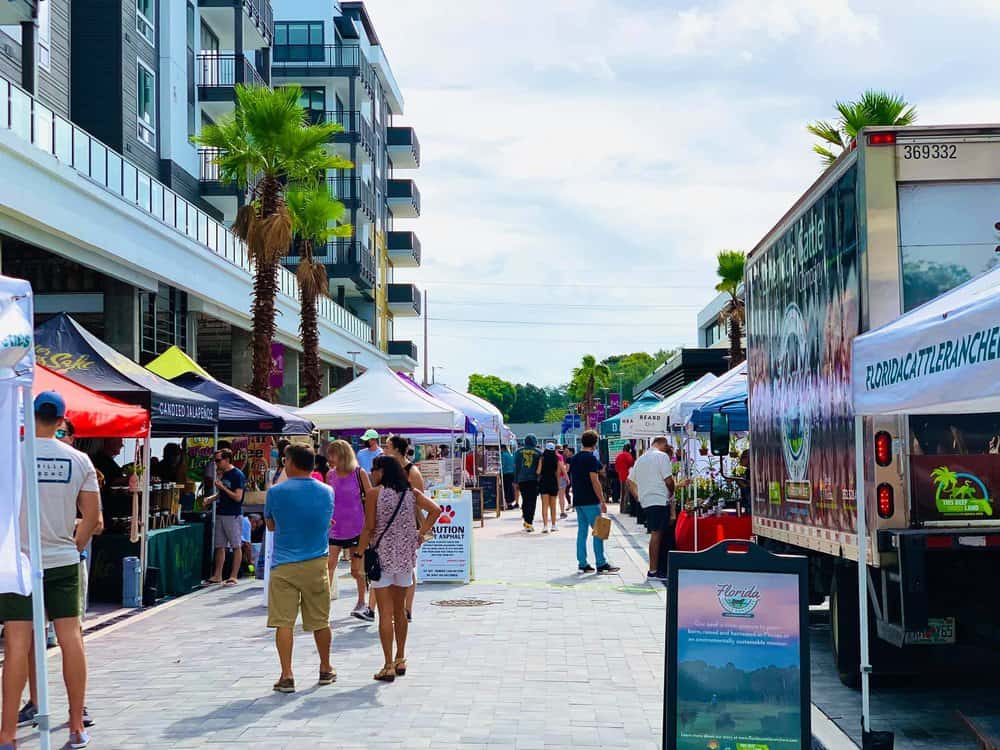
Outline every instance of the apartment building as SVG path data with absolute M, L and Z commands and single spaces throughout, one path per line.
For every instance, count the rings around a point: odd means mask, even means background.
M 39 318 L 66 310 L 127 356 L 145 362 L 174 343 L 191 352 L 218 378 L 242 387 L 249 382 L 249 304 L 252 275 L 245 248 L 227 229 L 244 197 L 234 187 L 221 184 L 210 153 L 198 149 L 191 139 L 205 125 L 234 111 L 236 84 L 271 85 L 276 26 L 268 0 L 5 0 L 0 3 L 0 174 L 0 271 L 29 279 L 36 289 Z M 395 355 L 399 345 L 390 343 L 398 291 L 391 286 L 395 266 L 387 249 L 364 294 L 349 276 L 337 277 L 320 305 L 321 351 L 333 387 L 349 378 L 353 358 L 362 369 L 381 361 L 411 372 L 416 366 L 415 347 Z M 292 270 L 281 270 L 277 344 L 284 347 L 283 403 L 298 402 L 299 360 L 297 283 Z M 369 223 L 358 221 L 357 241 L 375 249 L 391 225 L 387 183 L 382 183 L 376 199 L 362 201 L 360 183 L 376 189 L 374 176 L 362 181 L 360 170 L 357 191 L 342 188 L 354 175 L 330 175 L 331 188 Z M 386 175 L 392 165 L 371 155 L 371 174 Z M 351 150 L 344 134 L 330 148 Z M 326 14 L 342 12 L 336 3 L 325 2 Z
M 352 162 L 354 169 L 332 171 L 328 176 L 329 189 L 347 206 L 353 236 L 333 241 L 318 256 L 326 265 L 334 299 L 374 326 L 378 343 L 399 368 L 412 368 L 418 359 L 415 343 L 395 338 L 395 319 L 421 315 L 422 299 L 416 286 L 399 278 L 401 270 L 420 267 L 421 247 L 411 222 L 420 216 L 421 202 L 416 182 L 407 174 L 420 166 L 420 145 L 413 127 L 396 123 L 404 111 L 403 96 L 364 3 L 321 0 L 274 0 L 275 30 L 271 72 L 274 86 L 296 83 L 303 89 L 303 104 L 314 122 L 337 122 L 344 129 L 332 138 L 331 149 Z M 287 263 L 294 268 L 294 256 Z

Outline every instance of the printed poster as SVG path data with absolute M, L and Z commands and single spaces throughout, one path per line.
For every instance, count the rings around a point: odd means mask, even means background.
M 417 577 L 419 582 L 455 582 L 468 583 L 471 576 L 472 510 L 472 495 L 471 491 L 439 490 L 435 493 L 435 500 L 442 510 L 440 517 L 433 527 L 434 538 L 423 543 L 418 552 Z
M 971 454 L 967 455 L 910 455 L 910 464 L 912 479 L 912 491 L 919 519 L 924 522 L 997 521 L 996 495 L 1000 489 L 1000 454 Z
M 693 570 L 678 570 L 677 613 L 677 750 L 799 750 L 802 730 L 800 683 L 800 639 L 799 580 L 795 574 Z

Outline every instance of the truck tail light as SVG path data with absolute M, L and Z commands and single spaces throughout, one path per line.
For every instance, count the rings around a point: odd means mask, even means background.
M 894 491 L 892 486 L 887 483 L 878 484 L 877 491 L 877 511 L 880 518 L 885 519 L 891 518 L 894 514 Z
M 889 132 L 881 132 L 877 133 L 873 133 L 868 136 L 868 146 L 877 146 L 894 145 L 896 142 L 896 134 Z
M 875 460 L 877 465 L 881 467 L 885 467 L 890 465 L 892 461 L 892 437 L 887 431 L 881 431 L 875 434 L 874 442 Z

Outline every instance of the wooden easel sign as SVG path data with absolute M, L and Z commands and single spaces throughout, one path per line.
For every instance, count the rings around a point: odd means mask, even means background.
M 701 553 L 670 552 L 667 615 L 666 677 L 663 748 L 669 750 L 808 750 L 811 746 L 809 671 L 807 562 L 805 557 L 775 555 L 752 543 L 725 541 Z

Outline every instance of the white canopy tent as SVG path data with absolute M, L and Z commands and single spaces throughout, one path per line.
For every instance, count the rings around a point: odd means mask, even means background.
M 675 401 L 669 411 L 671 424 L 685 425 L 689 422 L 693 413 L 697 408 L 711 399 L 716 390 L 722 388 L 735 379 L 746 378 L 747 367 L 745 361 L 712 381 L 708 382 L 702 387 L 687 392 L 684 397 Z
M 298 415 L 312 421 L 317 429 L 340 432 L 370 428 L 385 432 L 465 432 L 465 416 L 459 411 L 437 398 L 406 384 L 397 374 L 387 367 L 373 367 L 348 384 L 323 399 L 295 411 Z
M 700 378 L 688 384 L 672 394 L 666 397 L 658 404 L 650 410 L 650 413 L 669 414 L 674 407 L 686 399 L 689 395 L 697 393 L 706 389 L 718 379 L 717 376 L 711 373 L 707 373 Z
M 43 580 L 40 527 L 40 517 L 34 435 L 35 431 L 32 389 L 35 365 L 34 351 L 32 291 L 29 282 L 0 275 L 0 454 L 9 470 L 0 475 L 0 592 L 28 595 L 42 590 Z M 45 647 L 34 649 L 37 676 L 38 710 L 37 719 L 42 750 L 50 748 L 49 701 L 47 663 Z M 36 644 L 45 644 L 45 616 L 43 596 L 32 596 L 33 639 Z M 20 524 L 22 485 L 25 491 L 30 560 L 23 556 Z M 22 411 L 25 439 L 19 440 Z
M 864 416 L 869 415 L 1000 412 L 1000 267 L 960 286 L 882 327 L 855 338 L 853 342 L 852 383 L 856 425 L 855 434 L 857 484 L 864 486 Z M 870 731 L 869 644 L 867 586 L 867 566 L 863 563 L 864 553 L 859 553 L 859 594 L 863 730 Z M 857 503 L 858 550 L 868 549 L 867 519 L 868 495 L 865 491 L 865 502 Z
M 458 391 L 444 384 L 433 384 L 427 386 L 427 390 L 437 398 L 460 411 L 474 423 L 480 436 L 488 443 L 495 444 L 503 440 L 504 430 L 503 415 L 494 405 L 474 395 Z

